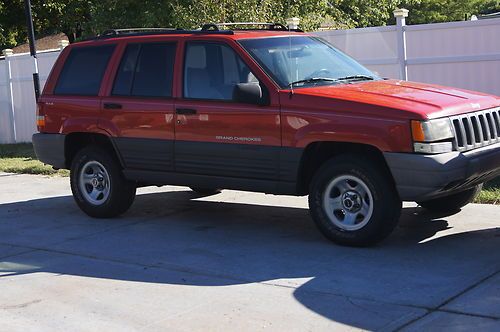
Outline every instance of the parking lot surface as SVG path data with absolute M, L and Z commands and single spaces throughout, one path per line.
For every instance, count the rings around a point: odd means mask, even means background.
M 385 242 L 374 248 L 352 248 L 336 246 L 322 237 L 309 217 L 306 198 L 228 191 L 212 196 L 202 197 L 183 187 L 141 188 L 132 209 L 120 218 L 101 220 L 89 218 L 78 209 L 71 196 L 68 178 L 19 175 L 0 173 L 0 320 L 3 331 L 176 331 L 333 330 L 457 330 L 500 331 L 500 206 L 470 205 L 454 216 L 433 215 L 414 205 L 405 205 L 399 227 Z

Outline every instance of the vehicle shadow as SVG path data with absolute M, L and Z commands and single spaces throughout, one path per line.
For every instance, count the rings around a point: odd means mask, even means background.
M 128 281 L 199 286 L 222 286 L 255 283 L 263 283 L 292 288 L 295 299 L 312 311 L 337 322 L 363 329 L 379 329 L 382 325 L 381 311 L 395 321 L 402 314 L 400 305 L 410 305 L 414 307 L 434 307 L 466 288 L 475 281 L 500 269 L 500 228 L 492 227 L 474 231 L 459 231 L 441 236 L 440 232 L 453 230 L 454 224 L 449 217 L 432 214 L 420 208 L 404 208 L 399 226 L 387 240 L 378 246 L 370 248 L 352 248 L 337 246 L 324 239 L 315 228 L 305 208 L 207 201 L 188 190 L 138 195 L 132 209 L 121 218 L 103 220 L 89 219 L 78 210 L 71 197 L 57 197 L 0 205 L 0 233 L 4 235 L 0 243 L 42 248 L 48 251 L 14 255 L 1 259 L 0 277 L 43 272 Z

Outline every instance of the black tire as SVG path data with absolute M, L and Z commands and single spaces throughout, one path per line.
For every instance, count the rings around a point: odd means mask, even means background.
M 117 216 L 128 210 L 134 200 L 136 192 L 136 184 L 125 179 L 123 175 L 118 161 L 107 151 L 98 147 L 92 146 L 84 148 L 77 153 L 72 162 L 70 174 L 70 180 L 73 196 L 77 204 L 83 212 L 92 217 L 99 218 L 108 218 Z M 93 204 L 87 199 L 89 190 L 93 191 L 92 184 L 88 184 L 84 185 L 80 179 L 84 176 L 81 169 L 91 164 L 96 162 L 101 165 L 104 170 L 108 173 L 106 175 L 109 180 L 107 195 L 100 194 L 101 200 L 98 204 Z M 90 173 L 85 172 L 88 176 L 92 176 L 94 172 Z M 87 188 L 91 188 L 87 190 L 87 194 L 83 192 Z
M 431 211 L 441 213 L 453 213 L 457 212 L 464 206 L 470 203 L 474 200 L 481 190 L 483 185 L 479 184 L 470 189 L 454 194 L 447 196 L 434 199 L 426 201 L 420 201 L 416 203 L 421 206 Z
M 213 188 L 192 187 L 190 187 L 190 188 L 190 189 L 198 194 L 205 196 L 213 195 L 217 194 L 221 192 L 221 189 Z
M 323 235 L 337 244 L 352 246 L 368 246 L 373 245 L 387 237 L 397 225 L 401 213 L 402 203 L 398 195 L 388 172 L 374 160 L 369 159 L 355 155 L 341 155 L 331 159 L 321 166 L 312 179 L 309 196 L 309 209 L 315 223 Z M 344 229 L 351 226 L 338 226 L 339 222 L 332 219 L 345 214 L 344 195 L 351 194 L 353 189 L 349 186 L 349 190 L 343 195 L 336 187 L 327 195 L 332 198 L 332 193 L 336 190 L 340 193 L 336 199 L 340 199 L 340 209 L 329 208 L 331 212 L 327 213 L 323 200 L 326 195 L 326 191 L 336 181 L 346 181 L 350 184 L 355 183 L 350 180 L 338 180 L 345 178 L 360 180 L 355 187 L 359 192 L 358 196 L 363 197 L 359 202 L 362 206 L 373 205 L 371 212 L 364 215 L 356 214 L 363 211 L 353 212 L 357 216 L 354 220 L 358 223 L 358 217 L 363 217 L 363 221 L 351 227 L 361 227 L 357 229 Z M 370 193 L 372 198 L 371 204 L 369 197 Z M 367 188 L 367 191 L 362 188 Z

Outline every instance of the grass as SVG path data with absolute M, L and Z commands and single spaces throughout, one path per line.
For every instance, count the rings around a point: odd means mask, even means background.
M 12 144 L 0 145 L 0 171 L 13 173 L 34 174 L 68 176 L 70 171 L 66 170 L 55 170 L 50 166 L 44 164 L 37 159 L 31 143 L 22 143 L 18 144 Z
M 497 177 L 491 181 L 484 184 L 483 189 L 480 193 L 476 198 L 475 201 L 476 203 L 493 204 L 500 205 L 500 177 Z
M 62 176 L 69 176 L 69 170 L 54 170 L 51 166 L 43 164 L 43 163 L 37 160 L 31 143 L 22 143 L 20 144 L 14 144 L 0 145 L 0 171 L 13 173 L 36 174 Z M 476 203 L 495 204 L 500 205 L 500 177 L 497 178 L 485 184 L 482 191 L 475 200 Z

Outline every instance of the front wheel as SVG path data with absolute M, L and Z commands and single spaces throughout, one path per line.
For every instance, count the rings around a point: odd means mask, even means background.
M 420 201 L 416 203 L 430 211 L 450 214 L 451 213 L 457 212 L 464 206 L 472 202 L 478 195 L 482 188 L 482 184 L 479 184 L 470 189 L 454 194 L 447 196 L 425 201 Z
M 89 216 L 99 218 L 107 218 L 116 216 L 125 212 L 132 205 L 136 192 L 136 184 L 126 180 L 123 175 L 116 159 L 111 156 L 108 152 L 97 147 L 86 147 L 79 151 L 74 158 L 72 164 L 70 174 L 70 180 L 73 196 L 78 206 Z
M 311 185 L 309 197 L 309 206 L 312 217 L 320 231 L 329 239 L 341 245 L 358 246 L 367 246 L 372 245 L 382 240 L 390 234 L 398 222 L 402 204 L 388 175 L 375 161 L 369 162 L 353 155 L 346 155 L 333 158 L 322 166 L 313 178 Z

